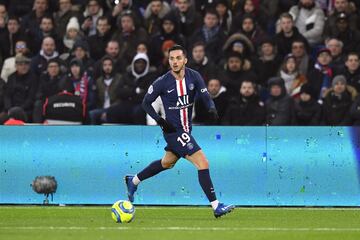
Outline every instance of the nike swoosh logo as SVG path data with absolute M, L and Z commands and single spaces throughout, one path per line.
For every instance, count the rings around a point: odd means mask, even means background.
M 170 89 L 172 90 L 167 90 L 167 93 L 170 93 L 174 91 L 176 89 Z

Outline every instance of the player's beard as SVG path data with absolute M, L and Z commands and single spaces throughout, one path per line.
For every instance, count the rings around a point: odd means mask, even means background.
M 174 69 L 173 72 L 177 75 L 179 75 L 184 68 L 184 65 L 183 65 L 178 69 L 180 70 L 175 71 Z

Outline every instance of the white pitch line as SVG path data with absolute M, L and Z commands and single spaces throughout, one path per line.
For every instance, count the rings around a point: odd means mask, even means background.
M 101 230 L 99 231 L 108 230 L 113 230 L 124 231 L 131 230 L 162 231 L 265 231 L 274 232 L 278 231 L 283 232 L 360 232 L 360 228 L 293 228 L 255 227 L 97 227 L 93 228 L 89 227 L 68 227 L 52 226 L 44 227 L 46 226 L 38 227 L 18 227 L 0 227 L 0 230 L 53 230 L 85 230 L 83 231 L 92 230 Z
M 291 211 L 293 210 L 316 211 L 360 211 L 360 207 L 348 208 L 343 208 L 321 207 L 237 207 L 237 209 L 242 210 L 287 210 Z M 190 209 L 205 210 L 209 210 L 211 207 L 201 206 L 192 206 L 188 207 L 178 206 L 134 206 L 138 209 L 160 210 L 173 209 Z M 112 207 L 110 206 L 52 206 L 48 209 L 63 209 L 67 210 L 72 209 L 109 209 Z M 0 212 L 2 208 L 3 209 L 31 209 L 48 208 L 41 206 L 0 206 Z

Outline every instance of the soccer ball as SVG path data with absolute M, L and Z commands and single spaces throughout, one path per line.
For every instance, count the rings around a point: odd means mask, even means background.
M 131 222 L 134 218 L 135 214 L 135 209 L 131 202 L 124 200 L 119 200 L 112 205 L 112 210 L 111 208 L 112 214 L 111 212 L 113 220 L 118 223 L 127 223 Z

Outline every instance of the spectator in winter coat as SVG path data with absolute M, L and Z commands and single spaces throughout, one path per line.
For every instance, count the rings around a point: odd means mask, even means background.
M 286 92 L 284 80 L 278 77 L 274 77 L 269 79 L 268 83 L 269 87 L 269 95 L 270 95 L 265 104 L 266 110 L 266 124 L 273 126 L 281 126 L 294 125 L 295 121 L 294 108 L 294 101 Z
M 296 62 L 299 69 L 299 73 L 306 75 L 306 74 L 314 68 L 314 63 L 312 59 L 310 57 L 306 50 L 306 43 L 300 39 L 298 40 L 294 40 L 292 44 L 291 54 L 296 58 Z
M 352 52 L 347 55 L 346 61 L 342 69 L 339 71 L 341 75 L 344 75 L 347 80 L 347 84 L 354 87 L 357 91 L 359 94 L 360 92 L 360 59 L 358 53 Z
M 179 44 L 183 46 L 185 45 L 185 41 L 184 36 L 180 33 L 179 32 L 178 27 L 175 16 L 171 13 L 163 17 L 160 30 L 157 34 L 151 37 L 150 44 L 151 47 L 149 53 L 150 60 L 154 66 L 158 67 L 163 64 L 162 59 L 163 61 L 162 47 L 165 41 L 169 41 L 170 40 L 177 44 Z
M 119 104 L 116 104 L 108 109 L 107 114 L 107 121 L 111 123 L 139 124 L 146 124 L 146 115 L 141 105 L 143 99 L 149 87 L 156 78 L 157 76 L 156 72 L 156 68 L 150 66 L 149 60 L 147 55 L 143 53 L 138 53 L 134 58 L 131 65 L 128 68 L 127 72 L 123 76 L 124 82 L 124 86 L 120 89 L 119 93 L 121 101 Z
M 195 32 L 191 37 L 189 41 L 189 47 L 191 48 L 195 43 L 200 42 L 204 42 L 206 46 L 205 48 L 206 54 L 210 61 L 217 63 L 220 61 L 221 54 L 221 50 L 220 46 L 224 44 L 226 38 L 225 34 L 219 25 L 219 18 L 217 12 L 213 10 L 207 10 L 204 17 L 204 23 L 202 27 L 198 28 Z
M 21 107 L 26 113 L 30 121 L 31 120 L 36 91 L 37 90 L 38 82 L 36 77 L 30 70 L 30 59 L 22 55 L 18 55 L 15 60 L 16 68 L 16 72 L 10 75 L 8 81 L 6 85 L 5 98 L 4 102 L 6 111 L 12 107 L 17 106 Z
M 216 78 L 213 78 L 208 81 L 207 86 L 208 91 L 215 104 L 215 106 L 218 112 L 219 119 L 213 119 L 209 113 L 208 112 L 206 107 L 203 102 L 200 99 L 195 102 L 195 117 L 193 121 L 195 123 L 201 124 L 204 125 L 218 125 L 222 120 L 226 111 L 228 103 L 228 97 L 226 92 L 226 88 L 221 83 L 220 79 Z
M 323 111 L 323 116 L 322 120 L 323 124 L 331 126 L 344 126 L 351 125 L 350 108 L 357 95 L 355 88 L 348 86 L 346 82 L 346 78 L 342 75 L 336 75 L 332 81 L 332 88 L 328 89 L 325 93 L 324 99 L 322 107 Z
M 72 0 L 58 0 L 59 6 L 59 10 L 53 14 L 54 20 L 56 24 L 56 28 L 55 29 L 57 36 L 64 36 L 66 32 L 66 27 L 69 21 L 72 17 L 75 17 L 79 19 L 79 14 L 78 12 L 73 10 Z
M 191 58 L 187 66 L 199 72 L 200 74 L 203 78 L 206 84 L 212 78 L 217 74 L 217 66 L 206 56 L 205 49 L 206 45 L 202 42 L 199 42 L 194 44 L 191 52 Z
M 106 122 L 105 115 L 106 112 L 109 107 L 119 102 L 120 100 L 120 93 L 119 95 L 120 88 L 124 86 L 124 82 L 122 76 L 115 71 L 114 67 L 114 63 L 113 59 L 109 56 L 102 57 L 102 75 L 97 79 L 95 84 L 96 88 L 95 92 L 96 104 L 96 109 L 90 111 L 89 114 L 91 124 L 98 124 Z
M 194 6 L 192 5 L 190 0 L 177 0 L 175 4 L 175 10 L 174 8 L 173 13 L 175 16 L 177 21 L 179 32 L 180 33 L 187 38 L 193 35 L 194 31 L 200 27 L 202 23 L 202 18 L 200 14 L 196 11 Z
M 47 67 L 47 71 L 41 74 L 35 100 L 33 115 L 33 122 L 38 123 L 43 123 L 42 114 L 42 108 L 45 101 L 48 97 L 58 94 L 61 90 L 62 80 L 63 76 L 60 69 L 61 65 L 57 59 L 53 59 L 48 61 Z
M 292 7 L 289 12 L 293 17 L 295 24 L 299 31 L 308 41 L 311 46 L 314 46 L 321 43 L 323 39 L 322 35 L 323 33 L 325 21 L 325 16 L 323 10 L 316 5 L 315 0 L 300 0 L 298 5 Z
M 321 116 L 321 107 L 317 100 L 317 95 L 315 91 L 312 87 L 312 86 L 306 83 L 305 84 L 301 86 L 299 101 L 295 102 L 295 112 L 296 124 L 300 126 L 315 126 L 320 124 Z
M 171 11 L 170 5 L 165 1 L 161 0 L 151 0 L 148 5 L 144 12 L 145 28 L 150 37 L 154 35 L 160 31 L 161 27 L 162 18 L 166 15 Z
M 252 80 L 256 82 L 257 78 L 256 74 L 251 70 L 251 63 L 249 60 L 245 59 L 238 53 L 233 52 L 228 55 L 227 61 L 222 72 L 220 72 L 220 78 L 223 79 L 224 85 L 227 89 L 229 95 L 231 96 L 238 95 L 238 89 L 240 89 L 241 84 L 244 79 Z
M 327 48 L 330 50 L 332 58 L 332 60 L 330 64 L 334 70 L 335 72 L 340 70 L 344 64 L 345 62 L 345 55 L 343 52 L 343 43 L 339 40 L 335 38 L 330 38 L 325 41 L 326 48 Z
M 96 34 L 92 35 L 93 36 L 88 37 L 87 41 L 89 45 L 90 57 L 96 61 L 100 60 L 106 53 L 105 52 L 106 45 L 109 41 L 111 38 L 112 33 L 111 32 L 111 26 L 107 17 L 102 16 L 98 18 L 96 25 L 96 30 L 97 28 Z
M 252 81 L 248 80 L 244 80 L 241 85 L 238 95 L 231 98 L 227 109 L 224 117 L 222 121 L 222 125 L 227 125 L 250 126 L 259 126 L 264 124 L 265 120 L 265 110 L 264 103 L 260 101 L 260 97 L 258 95 L 256 91 L 256 84 Z
M 292 48 L 292 44 L 295 40 L 299 40 L 301 39 L 305 44 L 307 50 L 309 48 L 308 43 L 305 37 L 299 32 L 297 28 L 294 24 L 293 17 L 288 13 L 284 13 L 280 15 L 279 22 L 279 32 L 275 35 L 274 39 L 277 46 L 279 55 L 282 57 L 284 57 L 291 52 Z
M 330 29 L 329 33 L 324 37 L 332 38 L 336 38 L 343 42 L 344 46 L 343 50 L 345 54 L 346 53 L 353 51 L 359 52 L 360 50 L 360 32 L 356 29 L 352 29 L 349 24 L 348 14 L 342 12 L 337 15 L 335 27 Z
M 3 65 L 1 73 L 1 77 L 6 83 L 8 79 L 8 76 L 16 71 L 15 62 L 15 60 L 16 56 L 12 57 L 10 57 L 6 59 Z M 27 46 L 27 42 L 24 40 L 19 39 L 15 44 L 15 49 L 16 55 L 21 55 L 28 56 L 29 54 L 29 50 Z
M 301 88 L 303 84 L 307 82 L 306 76 L 298 72 L 298 67 L 296 64 L 296 59 L 292 54 L 288 54 L 284 59 L 282 66 L 280 70 L 280 77 L 284 80 L 285 84 L 285 87 L 288 94 L 296 100 L 299 96 L 300 92 L 300 88 Z
M 313 69 L 309 72 L 307 76 L 309 84 L 311 85 L 318 94 L 318 96 L 320 99 L 324 97 L 325 91 L 331 87 L 331 83 L 333 76 L 333 70 L 331 66 L 330 65 L 332 59 L 330 50 L 326 48 L 321 48 L 317 53 L 317 60 L 315 64 Z

